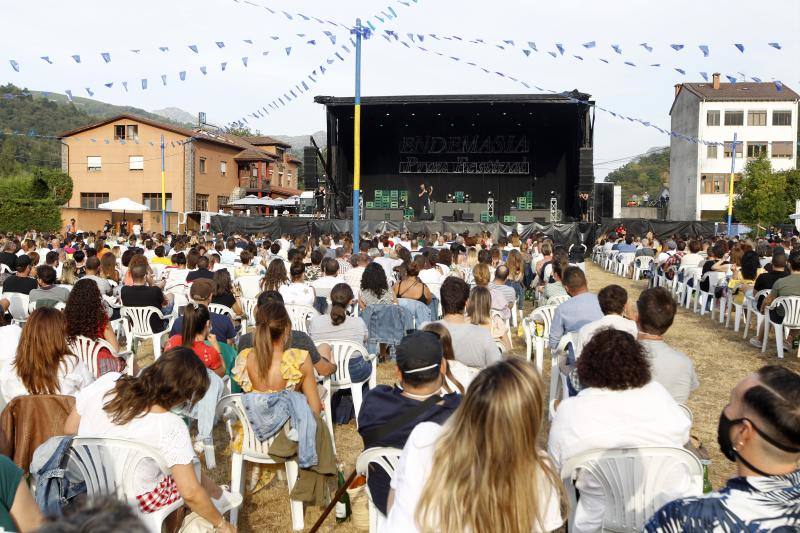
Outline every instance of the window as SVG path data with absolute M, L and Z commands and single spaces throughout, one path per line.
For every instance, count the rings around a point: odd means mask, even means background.
M 129 170 L 144 170 L 144 156 L 129 156 Z
M 101 156 L 87 156 L 87 168 L 89 172 L 96 171 L 100 171 L 102 168 L 102 160 Z
M 744 111 L 725 111 L 725 126 L 742 126 L 744 123 Z
M 731 142 L 724 142 L 724 158 L 732 158 L 732 151 L 731 151 L 733 143 Z M 743 141 L 736 141 L 736 157 L 743 157 Z
M 227 168 L 227 162 L 225 161 L 221 161 L 220 164 L 220 173 L 222 176 L 226 176 Z
M 772 146 L 772 158 L 791 158 L 793 149 L 793 142 L 789 141 L 773 141 Z
M 208 211 L 208 207 L 209 195 L 205 194 L 195 194 L 195 211 Z
M 255 163 L 251 164 L 251 176 L 254 177 L 258 177 L 258 163 Z
M 713 173 L 715 174 L 703 174 L 701 177 L 701 192 L 704 194 L 728 194 L 729 190 L 730 174 Z M 740 178 L 740 174 L 734 174 L 734 180 L 736 183 Z
M 717 111 L 707 111 L 707 126 L 720 126 L 720 111 L 716 110 Z
M 748 111 L 748 126 L 766 126 L 767 120 L 767 111 Z
M 217 196 L 217 209 L 221 209 L 228 204 L 229 200 L 229 196 Z
M 91 192 L 87 193 L 80 193 L 80 207 L 87 209 L 97 209 L 98 205 L 109 201 L 109 193 L 94 193 Z
M 162 207 L 162 202 L 161 204 L 162 197 L 161 193 L 142 193 L 142 203 L 147 206 L 149 210 L 156 211 L 161 211 Z M 172 194 L 167 192 L 165 196 L 166 202 L 165 211 L 172 211 Z
M 792 112 L 789 110 L 782 110 L 780 111 L 773 111 L 772 116 L 772 126 L 791 126 L 791 118 Z
M 714 144 L 712 144 L 707 146 L 707 158 L 710 159 L 717 159 L 718 157 L 718 145 Z
M 200 158 L 199 161 L 199 171 L 202 175 L 206 173 L 206 159 L 204 158 Z
M 138 141 L 138 125 L 114 125 L 114 140 L 125 140 Z
M 767 142 L 747 142 L 747 158 L 757 158 L 762 156 L 767 157 Z

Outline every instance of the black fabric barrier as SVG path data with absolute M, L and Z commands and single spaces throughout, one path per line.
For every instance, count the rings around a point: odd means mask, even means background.
M 621 223 L 629 234 L 643 236 L 650 230 L 660 241 L 675 235 L 697 237 L 712 237 L 715 233 L 715 223 L 706 221 L 662 221 L 642 219 L 604 219 L 599 230 L 601 235 L 606 235 L 616 229 Z
M 534 223 L 526 225 L 517 224 L 513 225 L 460 222 L 428 221 L 361 221 L 359 230 L 372 234 L 390 231 L 408 231 L 416 233 L 460 233 L 468 232 L 473 235 L 487 230 L 495 239 L 512 234 L 515 230 L 523 240 L 539 231 L 559 244 L 578 244 L 583 243 L 591 247 L 595 239 L 597 225 L 583 222 L 558 224 L 544 224 Z M 325 234 L 352 232 L 352 221 L 339 219 L 323 220 L 280 217 L 211 216 L 210 228 L 212 231 L 229 235 L 235 233 L 246 235 L 268 235 L 275 237 L 282 234 L 319 236 Z

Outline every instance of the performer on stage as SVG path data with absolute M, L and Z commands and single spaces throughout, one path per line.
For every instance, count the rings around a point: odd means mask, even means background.
M 323 186 L 319 185 L 317 189 L 315 190 L 314 195 L 316 207 L 315 212 L 318 218 L 324 217 L 325 207 L 325 198 L 326 194 L 325 190 Z
M 583 192 L 578 194 L 578 203 L 580 219 L 582 221 L 588 221 L 589 197 L 589 193 Z
M 422 206 L 423 214 L 427 215 L 431 213 L 431 198 L 433 191 L 432 184 L 428 189 L 423 181 L 420 185 L 420 192 L 417 196 L 422 199 Z

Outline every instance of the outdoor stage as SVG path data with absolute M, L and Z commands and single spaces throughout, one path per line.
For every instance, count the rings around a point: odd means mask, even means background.
M 562 221 L 579 219 L 578 192 L 593 193 L 593 105 L 589 95 L 573 91 L 567 94 L 445 95 L 421 96 L 378 96 L 361 98 L 361 196 L 369 219 L 397 219 L 403 217 L 414 220 L 456 218 L 455 211 L 462 211 L 475 222 L 502 221 L 507 214 L 512 216 L 509 222 L 549 221 L 551 198 Z M 334 194 L 334 213 L 345 218 L 345 210 L 352 202 L 354 138 L 353 98 L 317 96 L 315 102 L 325 105 L 327 116 L 327 165 L 329 188 Z M 427 218 L 423 216 L 423 201 L 419 195 L 422 184 L 433 189 L 431 200 L 436 202 Z

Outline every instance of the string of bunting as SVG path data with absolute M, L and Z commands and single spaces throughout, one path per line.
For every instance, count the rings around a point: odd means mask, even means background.
M 151 141 L 118 139 L 114 139 L 91 137 L 70 136 L 70 141 L 96 143 L 109 144 L 118 142 L 122 145 L 131 144 L 139 145 L 160 146 L 160 140 Z M 60 140 L 60 137 L 53 135 L 39 133 L 32 129 L 26 132 L 13 129 L 6 128 L 0 130 L 0 139 L 4 136 L 13 136 L 33 138 L 48 140 Z M 191 136 L 184 140 L 178 140 L 165 143 L 165 147 L 169 146 L 170 148 L 180 147 L 195 140 L 203 140 L 203 136 Z M 176 151 L 173 155 L 183 152 Z
M 565 58 L 571 58 L 578 61 L 584 61 L 588 58 L 584 55 L 586 50 L 599 49 L 596 41 L 589 41 L 579 45 L 582 51 L 574 54 L 567 53 L 567 46 L 561 42 L 554 43 L 555 51 L 542 48 L 533 41 L 518 44 L 515 39 L 505 39 L 498 43 L 488 39 L 478 38 L 471 38 L 455 35 L 426 34 L 407 32 L 405 34 L 411 44 L 419 45 L 425 43 L 425 39 L 440 41 L 456 41 L 506 51 L 520 50 L 526 57 L 530 57 L 533 53 L 545 53 L 554 59 Z M 610 60 L 605 57 L 596 58 L 604 64 L 621 63 L 626 66 L 636 68 L 646 67 L 655 68 L 667 67 L 687 77 L 687 69 L 680 66 L 670 66 L 660 62 L 641 64 L 626 58 L 623 54 L 623 47 L 619 44 L 611 44 L 610 48 L 619 58 L 612 55 Z M 761 83 L 765 78 L 757 76 L 748 76 L 741 72 L 737 72 L 738 77 L 730 74 L 725 74 L 726 79 L 731 83 L 746 81 L 748 77 L 754 82 Z M 397 31 L 391 30 L 384 30 L 382 36 L 387 41 L 391 38 L 398 40 L 401 34 Z M 697 46 L 706 58 L 710 56 L 710 46 L 705 43 Z M 685 48 L 685 44 L 673 43 L 668 47 L 677 53 Z M 650 53 L 654 51 L 654 46 L 645 42 L 638 45 Z M 777 42 L 772 42 L 767 45 L 776 50 L 782 50 L 782 45 Z M 709 72 L 700 70 L 699 74 L 707 83 L 709 80 Z M 746 48 L 744 44 L 736 43 L 735 48 L 744 54 Z
M 401 44 L 409 49 L 416 49 L 425 53 L 448 59 L 455 62 L 477 69 L 488 75 L 496 76 L 523 86 L 527 89 L 535 89 L 539 91 L 559 95 L 575 103 L 592 106 L 596 109 L 621 120 L 639 124 L 644 127 L 655 129 L 663 134 L 689 142 L 706 145 L 725 145 L 725 142 L 708 141 L 659 127 L 652 122 L 620 113 L 594 104 L 588 100 L 576 97 L 574 93 L 566 91 L 558 91 L 533 84 L 503 72 L 493 70 L 467 58 L 456 57 L 439 51 L 430 49 L 416 44 L 411 44 L 399 37 L 395 39 L 388 39 L 387 41 Z M 782 90 L 782 82 L 776 81 L 776 92 Z

